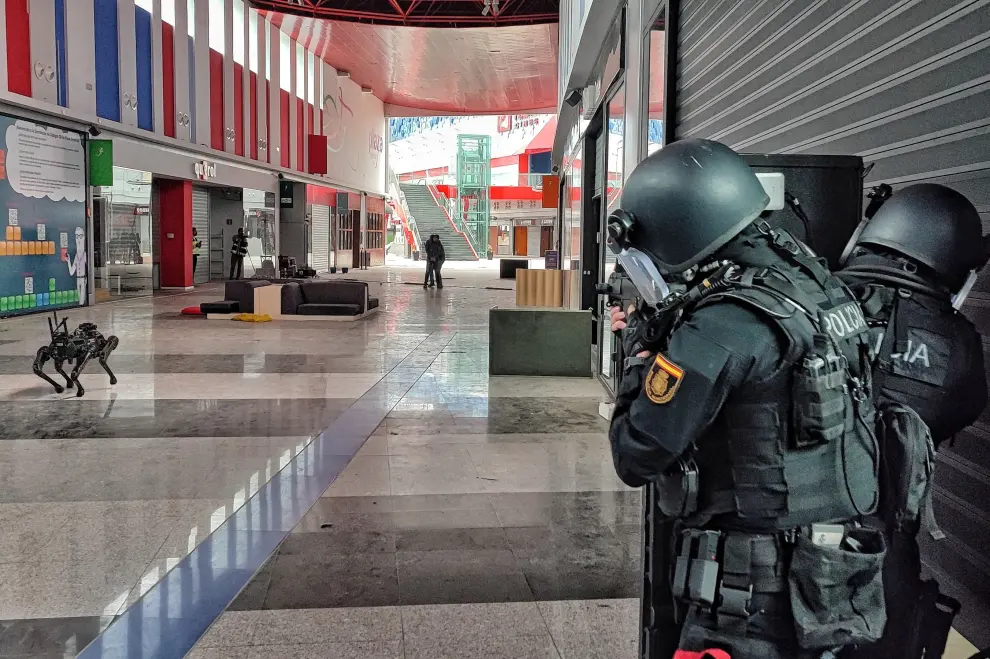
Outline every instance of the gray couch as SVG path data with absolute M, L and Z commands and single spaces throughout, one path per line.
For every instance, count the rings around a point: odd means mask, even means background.
M 369 296 L 368 286 L 367 282 L 310 280 L 302 282 L 288 282 L 283 285 L 281 291 L 281 311 L 283 315 L 342 316 L 360 316 L 379 307 L 378 299 Z
M 270 281 L 266 280 L 250 279 L 252 280 L 237 280 L 225 282 L 224 300 L 220 301 L 201 303 L 200 308 L 202 313 L 211 314 L 254 313 L 254 289 L 259 287 L 272 285 Z

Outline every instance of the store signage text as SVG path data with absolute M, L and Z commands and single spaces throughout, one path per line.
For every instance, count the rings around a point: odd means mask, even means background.
M 382 154 L 384 150 L 384 140 L 383 136 L 372 131 L 369 131 L 369 153 L 371 157 L 371 161 L 373 166 L 377 167 Z
M 196 176 L 201 180 L 216 178 L 217 174 L 217 165 L 204 160 L 204 161 L 194 163 L 194 171 Z

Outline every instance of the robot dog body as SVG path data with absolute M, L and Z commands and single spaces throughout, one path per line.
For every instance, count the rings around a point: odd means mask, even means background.
M 48 319 L 51 338 L 50 344 L 39 348 L 33 366 L 33 372 L 53 386 L 57 393 L 62 393 L 65 388 L 76 388 L 76 397 L 85 395 L 85 389 L 79 381 L 79 376 L 90 359 L 95 356 L 109 376 L 112 385 L 118 382 L 106 361 L 119 342 L 116 336 L 103 337 L 94 323 L 84 323 L 71 333 L 67 330 L 67 319 L 58 320 L 57 313 L 53 313 L 54 320 Z M 46 374 L 43 369 L 45 364 L 49 360 L 53 361 L 55 369 L 67 382 L 64 388 Z M 64 363 L 75 364 L 70 375 L 63 370 Z

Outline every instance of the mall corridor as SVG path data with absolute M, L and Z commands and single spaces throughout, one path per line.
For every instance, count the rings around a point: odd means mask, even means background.
M 0 324 L 0 432 L 7 450 L 0 487 L 0 656 L 73 657 L 118 615 L 118 621 L 84 656 L 181 656 L 233 600 L 192 653 L 196 657 L 558 657 L 633 657 L 638 612 L 640 499 L 615 478 L 598 406 L 602 390 L 595 380 L 488 378 L 488 307 L 513 305 L 513 293 L 489 266 L 474 264 L 463 271 L 450 267 L 444 291 L 422 290 L 420 269 L 369 270 L 365 278 L 379 281 L 384 312 L 358 323 L 221 323 L 177 315 L 180 308 L 217 296 L 211 291 L 102 305 L 69 313 L 71 325 L 88 319 L 121 338 L 111 363 L 120 380 L 113 388 L 98 367 L 86 370 L 86 398 L 55 394 L 31 373 L 31 361 L 47 330 L 37 315 Z

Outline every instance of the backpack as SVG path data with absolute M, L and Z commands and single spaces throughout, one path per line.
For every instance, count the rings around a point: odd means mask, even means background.
M 914 410 L 900 403 L 881 398 L 877 403 L 876 434 L 880 447 L 880 502 L 877 514 L 887 542 L 888 551 L 883 566 L 884 593 L 888 615 L 888 620 L 882 639 L 876 644 L 862 648 L 851 656 L 875 659 L 916 659 L 942 656 L 953 619 L 962 607 L 958 601 L 939 592 L 937 581 L 922 579 L 918 535 L 924 528 L 937 539 L 943 537 L 934 522 L 931 506 L 935 460 L 935 447 L 927 425 Z

